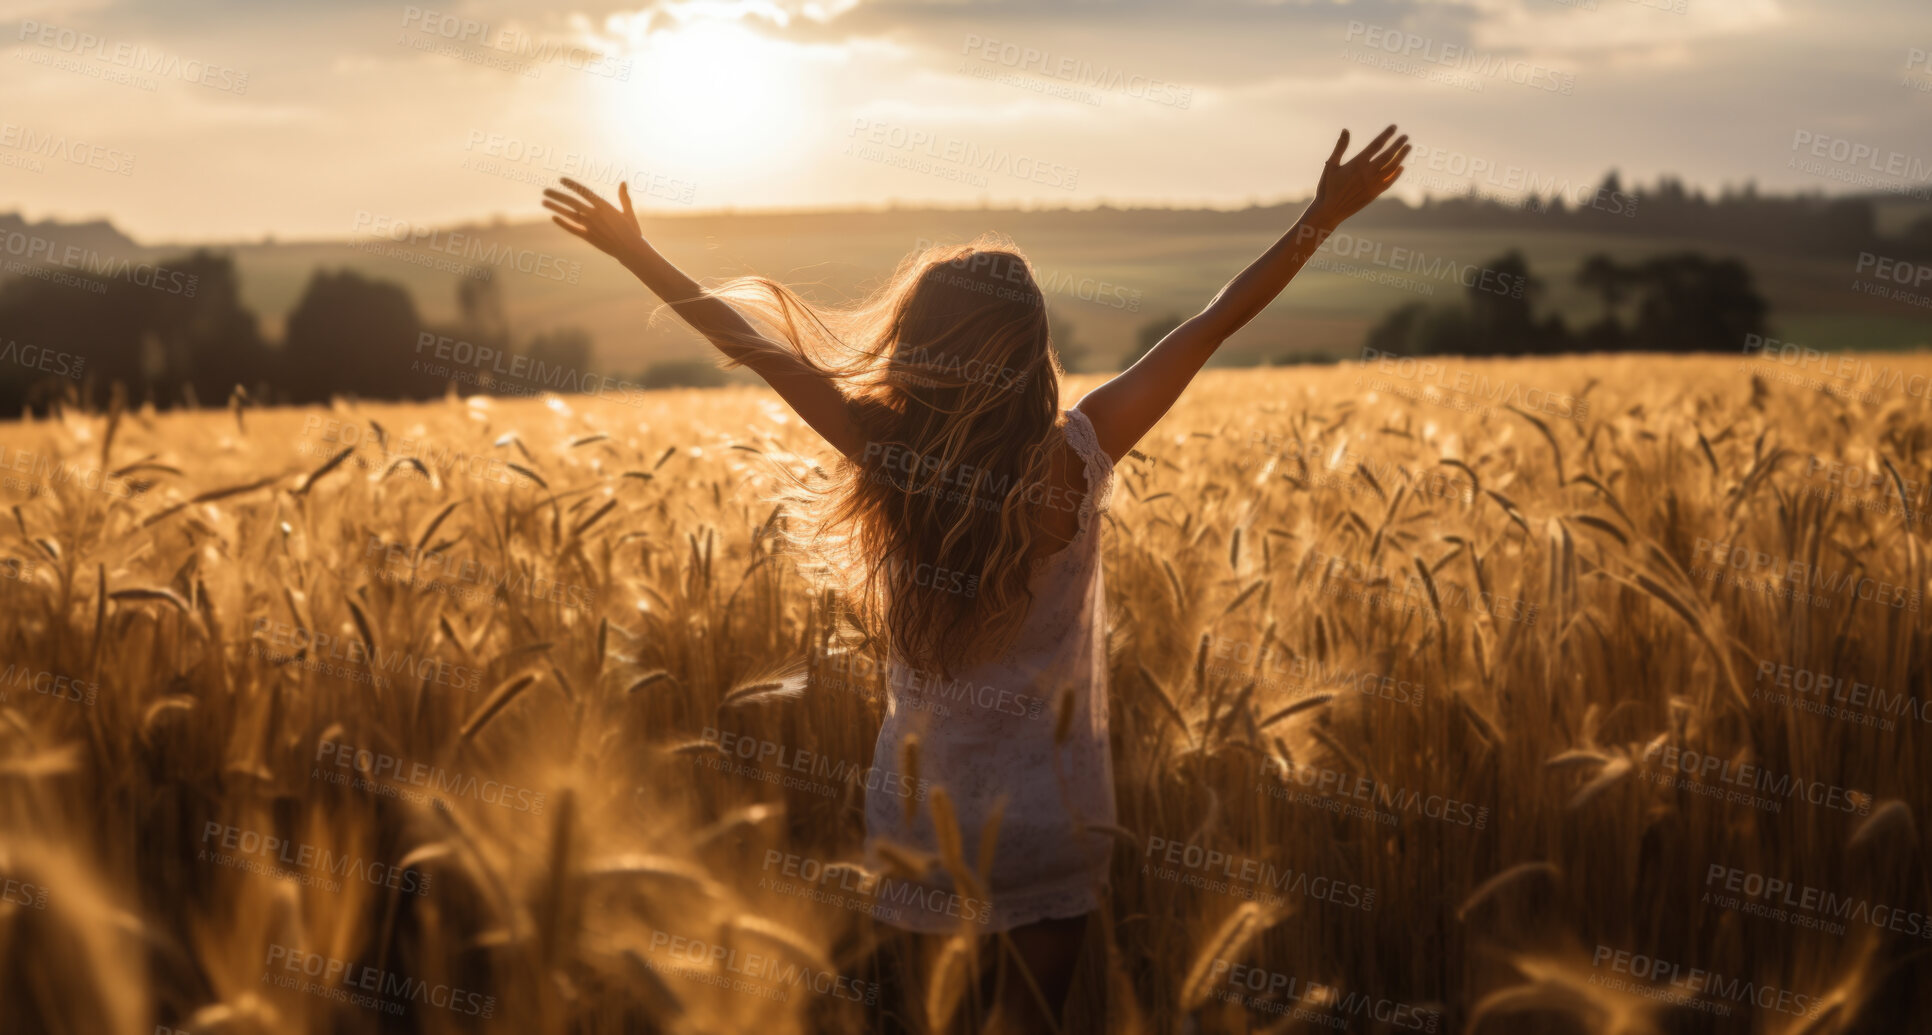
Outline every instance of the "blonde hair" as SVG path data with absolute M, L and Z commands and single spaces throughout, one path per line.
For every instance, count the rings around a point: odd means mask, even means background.
M 863 445 L 831 478 L 791 497 L 811 519 L 794 540 L 826 559 L 825 569 L 840 573 L 861 626 L 884 638 L 902 663 L 948 674 L 1009 644 L 1031 604 L 1029 577 L 1041 543 L 1036 510 L 1051 493 L 1046 484 L 1053 452 L 1065 444 L 1058 428 L 1061 369 L 1051 343 L 1043 295 L 1024 256 L 1004 238 L 984 237 L 969 244 L 933 247 L 907 257 L 882 287 L 856 304 L 841 308 L 816 306 L 775 281 L 756 277 L 739 279 L 719 290 L 768 326 L 770 339 L 838 386 Z

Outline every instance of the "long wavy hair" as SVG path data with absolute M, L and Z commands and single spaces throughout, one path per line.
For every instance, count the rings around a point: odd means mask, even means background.
M 1065 498 L 1047 485 L 1053 454 L 1065 444 L 1058 430 L 1061 375 L 1042 294 L 1025 256 L 1005 238 L 987 236 L 963 245 L 930 247 L 907 257 L 881 287 L 854 305 L 817 306 L 767 277 L 740 278 L 718 290 L 763 324 L 770 339 L 837 385 L 864 445 L 830 476 L 793 497 L 810 518 L 796 539 L 826 561 L 822 569 L 839 576 L 862 627 L 885 638 L 901 663 L 948 676 L 1009 644 L 1029 609 L 1031 564 L 1059 543 L 1041 538 L 1040 509 Z

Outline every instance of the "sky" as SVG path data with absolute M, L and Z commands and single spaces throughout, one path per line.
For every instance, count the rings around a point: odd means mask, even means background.
M 37 219 L 107 218 L 145 243 L 353 237 L 375 226 L 541 218 L 540 185 L 568 173 L 609 190 L 628 179 L 641 207 L 665 212 L 897 204 L 1073 206 L 1150 204 L 1234 206 L 1306 197 L 1341 127 L 1361 141 L 1398 122 L 1420 146 L 1398 194 L 1586 194 L 1614 167 L 1628 185 L 1671 173 L 1710 191 L 1755 180 L 1761 190 L 1885 190 L 1932 196 L 1932 4 L 1922 0 L 1276 0 L 1267 3 L 1196 0 L 670 0 L 640 4 L 585 0 L 0 0 L 0 207 Z

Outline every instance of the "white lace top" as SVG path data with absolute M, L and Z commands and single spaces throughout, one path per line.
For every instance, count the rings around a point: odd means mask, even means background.
M 868 864 L 883 870 L 879 842 L 893 842 L 921 855 L 938 855 L 931 790 L 943 787 L 952 804 L 964 859 L 990 903 L 956 884 L 938 861 L 917 882 L 886 876 L 877 885 L 875 918 L 903 928 L 928 932 L 959 930 L 962 925 L 984 933 L 1094 911 L 1108 880 L 1111 837 L 1087 827 L 1115 824 L 1115 806 L 1108 732 L 1104 600 L 1098 516 L 1110 505 L 1112 466 L 1084 413 L 1066 412 L 1064 435 L 1082 460 L 1088 489 L 1080 502 L 1075 539 L 1044 561 L 1032 577 L 1032 607 L 1012 646 L 995 659 L 972 667 L 949 680 L 889 665 L 890 699 L 876 746 L 866 806 Z M 1000 812 L 990 873 L 978 873 L 981 839 L 995 810 Z M 1071 724 L 1060 744 L 1053 739 L 1061 693 L 1073 694 Z M 908 772 L 902 746 L 911 733 L 919 737 L 917 773 Z

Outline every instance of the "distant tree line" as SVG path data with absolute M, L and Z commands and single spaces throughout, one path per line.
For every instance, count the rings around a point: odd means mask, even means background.
M 1869 250 L 1900 261 L 1932 261 L 1932 215 L 1922 215 L 1893 234 L 1881 233 L 1877 200 L 1871 197 L 1826 197 L 1822 193 L 1768 195 L 1749 183 L 1711 195 L 1666 175 L 1651 186 L 1626 185 L 1613 169 L 1595 187 L 1539 184 L 1515 170 L 1472 172 L 1449 155 L 1439 171 L 1467 179 L 1466 193 L 1428 199 L 1416 208 L 1372 207 L 1358 219 L 1363 225 L 1408 228 L 1505 230 L 1704 240 L 1763 252 L 1854 256 Z M 1763 333 L 1768 307 L 1743 263 L 1682 252 L 1625 265 L 1601 254 L 1588 258 L 1575 283 L 1602 299 L 1602 317 L 1573 330 L 1554 314 L 1537 321 L 1530 314 L 1545 285 L 1530 274 L 1519 252 L 1487 262 L 1486 269 L 1524 277 L 1521 297 L 1501 297 L 1477 284 L 1462 305 L 1405 304 L 1390 313 L 1368 336 L 1367 347 L 1408 354 L 1522 355 L 1582 351 L 1688 351 L 1738 349 L 1747 333 Z M 1172 313 L 1146 321 L 1127 362 L 1139 357 L 1183 318 Z M 1411 173 L 1429 172 L 1424 160 L 1411 158 Z M 1337 357 L 1283 356 L 1282 363 Z
M 1468 186 L 1462 195 L 1429 198 L 1414 209 L 1369 209 L 1359 221 L 1414 228 L 1569 231 L 1633 237 L 1664 237 L 1712 242 L 1754 251 L 1856 255 L 1861 250 L 1881 251 L 1900 259 L 1932 258 L 1932 215 L 1922 215 L 1894 235 L 1881 234 L 1878 204 L 1872 197 L 1827 197 L 1822 194 L 1761 194 L 1753 183 L 1723 188 L 1714 198 L 1672 176 L 1663 176 L 1652 186 L 1625 185 L 1616 171 L 1609 172 L 1595 187 L 1562 185 L 1541 192 L 1529 177 L 1489 172 L 1473 175 L 1464 170 Z M 1427 167 L 1413 159 L 1408 164 L 1412 175 L 1427 175 Z
M 1364 348 L 1394 354 L 1547 355 L 1578 351 L 1593 352 L 1640 351 L 1678 353 L 1740 350 L 1748 335 L 1763 334 L 1769 308 L 1744 263 L 1682 251 L 1622 265 L 1604 253 L 1589 256 L 1576 274 L 1575 283 L 1602 299 L 1602 315 L 1574 331 L 1560 315 L 1534 316 L 1534 307 L 1544 294 L 1545 282 L 1532 274 L 1522 253 L 1513 250 L 1483 266 L 1484 276 L 1473 278 L 1460 304 L 1434 305 L 1417 302 L 1398 307 L 1368 333 Z
M 611 376 L 593 368 L 591 336 L 573 327 L 520 339 L 511 332 L 499 285 L 485 268 L 459 280 L 457 322 L 444 327 L 424 321 L 404 286 L 346 271 L 316 270 L 287 320 L 281 343 L 266 341 L 256 315 L 241 304 L 236 266 L 231 256 L 199 251 L 153 265 L 170 271 L 169 280 L 65 272 L 58 280 L 25 275 L 0 283 L 0 417 L 10 417 L 59 397 L 100 403 L 113 383 L 125 386 L 129 400 L 163 406 L 223 405 L 238 387 L 257 403 L 315 403 L 337 395 L 392 399 L 430 399 L 454 387 L 463 394 L 530 395 L 544 391 L 575 392 L 622 384 L 639 388 L 723 384 L 725 373 L 708 362 L 659 362 L 639 373 Z
M 0 417 L 59 393 L 97 398 L 118 381 L 136 402 L 220 404 L 239 384 L 261 401 L 316 402 L 340 393 L 379 398 L 424 398 L 449 390 L 519 395 L 549 387 L 570 392 L 569 374 L 586 375 L 594 351 L 588 335 L 574 329 L 518 340 L 503 318 L 499 287 L 482 274 L 459 283 L 459 318 L 453 327 L 428 327 L 404 287 L 347 271 L 315 271 L 277 344 L 265 340 L 255 315 L 242 306 L 233 259 L 202 250 L 165 264 L 196 287 L 191 293 L 120 278 L 74 274 L 59 282 L 29 276 L 0 281 Z M 1932 216 L 1923 216 L 1890 236 L 1879 232 L 1878 203 L 1871 197 L 1829 198 L 1819 194 L 1762 195 L 1749 183 L 1711 196 L 1666 176 L 1650 187 L 1626 186 L 1614 170 L 1592 188 L 1537 183 L 1513 170 L 1469 175 L 1449 154 L 1438 171 L 1412 160 L 1414 172 L 1442 172 L 1468 181 L 1467 195 L 1426 200 L 1420 207 L 1378 206 L 1359 218 L 1365 227 L 1448 228 L 1690 238 L 1773 252 L 1854 255 L 1868 250 L 1899 260 L 1932 261 Z M 1370 347 L 1472 354 L 1541 354 L 1571 350 L 1690 350 L 1733 347 L 1747 333 L 1762 333 L 1765 307 L 1742 263 L 1681 253 L 1626 265 L 1596 255 L 1578 272 L 1578 283 L 1603 300 L 1602 316 L 1573 330 L 1557 316 L 1533 317 L 1542 286 L 1513 251 L 1488 267 L 1524 277 L 1521 296 L 1500 297 L 1478 285 L 1459 306 L 1404 305 L 1369 334 Z M 627 379 L 645 387 L 721 384 L 726 376 L 707 361 L 660 362 Z M 1243 226 L 1273 215 L 1276 206 L 1221 213 L 1137 210 L 1134 218 L 1150 225 L 1220 219 Z M 1091 369 L 1097 352 L 1056 312 L 1052 335 L 1069 370 Z M 1040 225 L 1073 227 L 1121 213 L 1104 205 L 1095 212 L 1048 212 L 1033 217 Z M 1180 322 L 1180 314 L 1163 314 L 1143 325 L 1130 362 Z M 0 225 L 22 225 L 16 217 L 0 216 Z
M 1463 299 L 1449 304 L 1408 303 L 1393 310 L 1366 335 L 1365 349 L 1404 355 L 1444 354 L 1505 356 L 1617 351 L 1686 352 L 1739 350 L 1749 334 L 1763 334 L 1769 308 L 1744 263 L 1684 252 L 1623 264 L 1602 253 L 1588 257 L 1576 275 L 1575 284 L 1602 299 L 1602 316 L 1574 330 L 1555 313 L 1536 319 L 1533 308 L 1543 297 L 1547 283 L 1532 273 L 1522 252 L 1513 250 L 1478 267 L 1470 267 Z M 1180 313 L 1167 313 L 1143 322 L 1126 363 L 1133 363 L 1185 320 Z M 1331 355 L 1283 355 L 1278 363 L 1329 362 L 1346 357 Z

